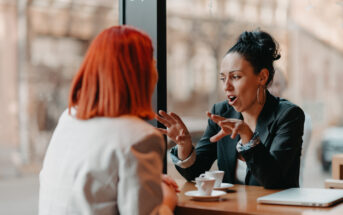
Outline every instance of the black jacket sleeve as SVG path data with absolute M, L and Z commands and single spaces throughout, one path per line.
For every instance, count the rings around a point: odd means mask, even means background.
M 303 130 L 305 116 L 302 110 L 296 106 L 292 106 L 281 113 L 276 122 L 271 126 L 269 135 L 266 141 L 261 143 L 254 147 L 246 151 L 240 152 L 246 161 L 248 169 L 252 175 L 260 184 L 266 188 L 278 188 L 299 187 L 299 172 Z

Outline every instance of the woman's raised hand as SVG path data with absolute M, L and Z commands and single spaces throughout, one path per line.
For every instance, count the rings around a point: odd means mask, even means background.
M 187 128 L 181 119 L 177 114 L 171 112 L 169 114 L 164 111 L 160 110 L 159 113 L 161 115 L 156 115 L 156 119 L 165 126 L 168 128 L 166 129 L 159 128 L 159 130 L 173 140 L 176 144 L 180 145 L 191 144 L 191 138 L 189 132 Z
M 216 142 L 221 139 L 225 136 L 230 135 L 233 140 L 238 134 L 239 134 L 242 140 L 242 143 L 246 143 L 249 142 L 253 135 L 253 133 L 249 127 L 243 120 L 226 118 L 207 112 L 207 116 L 221 127 L 221 130 L 215 135 L 210 138 L 211 143 L 212 142 Z
M 192 142 L 191 137 L 187 128 L 181 119 L 177 114 L 171 112 L 169 114 L 164 111 L 160 110 L 158 115 L 156 115 L 156 119 L 166 127 L 168 128 L 166 129 L 159 128 L 160 132 L 161 132 L 166 135 L 175 142 L 178 146 L 178 157 L 182 160 L 187 158 L 191 152 L 192 150 Z

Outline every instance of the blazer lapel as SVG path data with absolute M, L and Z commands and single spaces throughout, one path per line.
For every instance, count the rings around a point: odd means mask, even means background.
M 237 155 L 236 144 L 240 138 L 238 135 L 235 139 L 231 139 L 231 136 L 227 136 L 222 139 L 222 140 L 226 150 L 225 156 L 228 161 L 227 163 L 228 165 L 226 169 L 226 172 L 230 173 L 229 174 L 225 174 L 230 178 L 226 180 L 226 181 L 234 183 L 236 165 L 237 159 Z M 227 112 L 223 115 L 223 117 L 228 118 L 243 119 L 241 113 L 235 111 L 233 107 L 229 107 Z
M 275 111 L 277 107 L 278 102 L 275 97 L 271 95 L 267 90 L 266 93 L 266 102 L 258 118 L 257 124 L 256 126 L 256 130 L 259 134 L 260 139 L 262 144 L 266 144 L 270 133 L 270 127 L 275 119 Z M 256 184 L 256 181 L 250 181 L 254 178 L 251 178 L 251 172 L 248 166 L 246 173 L 245 184 Z
M 267 91 L 266 93 L 267 99 L 266 97 L 266 102 L 258 118 L 256 129 L 256 130 L 259 134 L 260 139 L 263 144 L 266 143 L 267 138 L 269 137 L 270 131 L 270 127 L 271 123 L 275 120 L 275 116 L 274 112 L 278 103 L 275 97 L 273 96 Z

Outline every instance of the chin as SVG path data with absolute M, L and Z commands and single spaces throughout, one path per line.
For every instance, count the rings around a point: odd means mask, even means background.
M 235 111 L 239 112 L 242 112 L 242 109 L 238 107 L 232 106 L 235 110 Z

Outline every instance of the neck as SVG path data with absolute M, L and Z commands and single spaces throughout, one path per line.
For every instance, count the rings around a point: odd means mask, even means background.
M 242 115 L 244 119 L 244 122 L 247 123 L 247 124 L 254 133 L 256 126 L 258 118 L 264 106 L 265 105 L 256 104 L 256 105 L 247 111 L 242 112 Z

